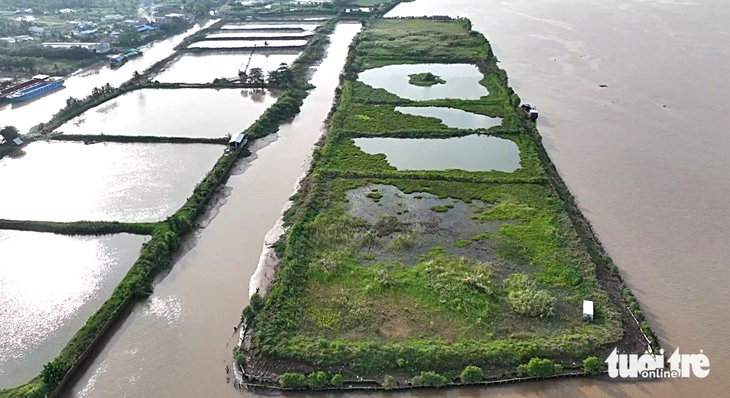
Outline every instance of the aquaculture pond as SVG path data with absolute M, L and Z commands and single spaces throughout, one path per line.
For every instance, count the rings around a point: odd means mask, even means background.
M 406 65 L 390 65 L 366 70 L 360 73 L 358 80 L 374 88 L 382 88 L 405 99 L 416 100 L 428 100 L 445 98 L 476 99 L 489 94 L 488 89 L 479 83 L 484 77 L 477 66 L 469 64 L 410 64 Z M 446 82 L 429 86 L 419 86 L 410 83 L 410 75 L 415 74 L 428 73 L 430 72 Z
M 445 125 L 452 128 L 465 129 L 486 129 L 492 127 L 501 125 L 503 118 L 495 117 L 491 117 L 461 110 L 452 108 L 440 107 L 396 107 L 395 111 L 411 115 L 419 116 L 432 117 L 439 119 Z
M 86 69 L 79 70 L 66 78 L 63 88 L 41 97 L 21 103 L 10 103 L 0 104 L 0 125 L 15 125 L 24 135 L 32 127 L 44 122 L 48 122 L 55 113 L 66 106 L 66 100 L 70 97 L 83 98 L 91 94 L 93 88 L 103 86 L 108 83 L 116 87 L 131 78 L 135 71 L 140 73 L 158 61 L 170 55 L 176 46 L 188 36 L 198 31 L 203 27 L 213 23 L 215 21 L 210 21 L 203 26 L 197 25 L 182 34 L 142 47 L 143 55 L 131 59 L 120 68 L 112 68 L 105 62 Z
M 103 220 L 120 221 L 158 221 L 174 213 L 185 201 L 195 186 L 213 166 L 223 150 L 222 146 L 206 144 L 157 144 L 101 143 L 90 145 L 73 142 L 34 142 L 24 149 L 26 153 L 22 158 L 7 157 L 0 159 L 0 179 L 6 187 L 15 187 L 9 195 L 0 195 L 0 219 L 59 221 Z
M 312 23 L 296 23 L 288 24 L 266 23 L 254 23 L 250 24 L 228 24 L 221 27 L 221 30 L 235 30 L 268 31 L 274 32 L 284 30 L 313 30 L 320 24 Z
M 93 312 L 105 301 L 136 259 L 145 237 L 125 234 L 96 237 L 71 237 L 45 233 L 0 230 L 0 317 L 0 389 L 19 385 L 36 376 L 45 364 L 54 358 Z
M 228 133 L 235 134 L 246 128 L 254 121 L 275 101 L 274 97 L 262 90 L 240 89 L 197 89 L 147 89 L 132 91 L 89 110 L 61 126 L 56 130 L 70 134 L 98 134 L 140 136 L 205 137 L 213 138 L 222 137 Z
M 233 328 L 240 320 L 241 309 L 248 301 L 248 282 L 258 265 L 267 233 L 281 216 L 282 208 L 293 193 L 296 182 L 304 173 L 314 145 L 321 136 L 324 123 L 332 103 L 351 40 L 361 28 L 360 24 L 339 24 L 332 35 L 327 54 L 312 76 L 311 82 L 315 87 L 304 101 L 300 114 L 291 123 L 283 124 L 277 134 L 256 141 L 251 148 L 254 155 L 242 160 L 227 182 L 224 190 L 227 194 L 222 206 L 217 206 L 202 220 L 206 228 L 199 232 L 191 245 L 147 300 L 136 305 L 122 326 L 110 337 L 108 342 L 71 383 L 62 396 L 91 398 L 102 397 L 208 397 L 253 398 L 255 394 L 233 389 L 233 374 L 225 374 L 224 365 L 231 365 L 231 350 L 238 340 Z
M 307 44 L 307 40 L 204 40 L 191 44 L 188 48 L 249 48 L 254 47 L 271 48 L 280 47 L 303 46 Z
M 266 54 L 256 53 L 252 55 L 243 53 L 239 54 L 185 54 L 171 66 L 154 79 L 166 83 L 209 83 L 218 78 L 231 78 L 238 77 L 238 71 L 244 69 L 247 64 L 250 68 L 261 68 L 265 74 L 277 68 L 282 63 L 290 64 L 298 57 L 298 53 L 286 54 Z
M 462 137 L 455 137 L 444 139 L 412 139 L 390 138 L 358 138 L 354 139 L 355 144 L 363 151 L 370 154 L 385 154 L 388 163 L 400 170 L 440 170 L 457 169 L 469 171 L 487 171 L 494 170 L 508 172 L 512 172 L 520 168 L 520 162 L 519 149 L 513 141 L 507 139 L 483 135 L 470 135 Z
M 228 32 L 223 31 L 207 35 L 206 38 L 213 39 L 224 37 L 227 38 L 238 38 L 242 39 L 267 37 L 267 38 L 288 37 L 305 37 L 313 35 L 312 31 L 292 32 L 285 32 L 272 31 L 266 32 L 258 31 L 242 32 L 238 31 Z

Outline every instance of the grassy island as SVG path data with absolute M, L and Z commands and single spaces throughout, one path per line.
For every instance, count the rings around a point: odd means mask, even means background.
M 420 86 L 432 86 L 438 84 L 443 84 L 447 82 L 440 77 L 430 72 L 425 72 L 427 73 L 423 73 L 411 74 L 409 76 L 409 83 L 413 85 Z
M 253 297 L 243 314 L 250 347 L 237 357 L 248 382 L 297 389 L 357 385 L 360 376 L 379 388 L 390 389 L 411 385 L 430 386 L 560 374 L 591 374 L 598 371 L 595 358 L 603 358 L 616 346 L 638 353 L 645 348 L 644 334 L 654 339 L 642 316 L 635 299 L 621 281 L 618 271 L 601 247 L 548 158 L 534 124 L 519 112 L 520 98 L 513 92 L 485 37 L 472 31 L 469 20 L 438 21 L 418 19 L 376 19 L 368 22 L 351 48 L 338 100 L 328 122 L 328 133 L 315 151 L 313 165 L 285 216 L 287 235 L 275 246 L 280 259 L 275 280 L 267 291 Z M 364 153 L 353 141 L 357 138 L 447 138 L 469 134 L 489 135 L 514 142 L 519 149 L 520 168 L 515 172 L 446 170 L 401 170 L 390 165 L 385 155 Z M 436 98 L 414 101 L 358 81 L 359 73 L 382 66 L 420 63 L 473 64 L 482 74 L 481 84 L 489 93 L 477 99 Z M 437 118 L 399 114 L 394 107 L 407 105 L 451 108 L 502 119 L 500 127 L 464 130 L 444 126 Z M 594 322 L 583 320 L 582 300 L 593 300 L 596 310 Z M 460 156 L 457 152 L 439 156 Z

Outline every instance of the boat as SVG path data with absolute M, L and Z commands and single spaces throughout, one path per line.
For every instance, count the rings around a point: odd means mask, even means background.
M 120 54 L 110 58 L 109 61 L 111 67 L 118 67 L 123 65 L 127 61 L 127 57 L 123 54 Z
M 62 86 L 65 80 L 61 77 L 47 77 L 42 81 L 17 91 L 7 96 L 7 99 L 11 102 L 15 103 L 30 100 L 46 94 Z
M 142 55 L 142 51 L 136 48 L 132 48 L 125 52 L 124 55 L 127 59 L 135 57 Z
M 37 75 L 32 77 L 32 78 L 28 80 L 4 89 L 0 91 L 0 100 L 4 99 L 8 99 L 8 95 L 9 96 L 16 92 L 29 87 L 46 80 L 50 77 L 46 75 Z

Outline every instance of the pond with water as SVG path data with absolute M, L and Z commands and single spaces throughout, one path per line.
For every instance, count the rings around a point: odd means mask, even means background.
M 228 38 L 238 38 L 243 39 L 261 37 L 273 38 L 282 37 L 307 37 L 312 35 L 312 31 L 294 32 L 263 32 L 259 31 L 243 32 L 236 31 L 232 32 L 224 32 L 213 33 L 206 36 L 206 38 L 214 39 L 223 37 Z
M 264 30 L 274 31 L 288 29 L 297 30 L 301 29 L 310 31 L 315 29 L 320 24 L 310 23 L 284 24 L 268 23 L 253 23 L 251 24 L 228 24 L 221 27 L 221 30 L 251 30 L 266 31 Z
M 94 87 L 100 87 L 108 83 L 115 87 L 131 78 L 135 71 L 141 73 L 150 66 L 170 55 L 176 46 L 188 36 L 215 22 L 210 20 L 203 26 L 197 25 L 186 32 L 155 43 L 142 47 L 143 55 L 131 59 L 119 68 L 110 68 L 108 62 L 104 62 L 89 68 L 80 70 L 66 78 L 63 88 L 41 97 L 20 103 L 12 103 L 0 104 L 0 125 L 14 125 L 23 133 L 27 133 L 30 128 L 43 122 L 48 122 L 55 113 L 66 106 L 66 100 L 70 97 L 83 98 L 89 95 Z
M 126 234 L 96 237 L 73 237 L 44 233 L 0 230 L 0 317 L 0 389 L 21 384 L 36 376 L 45 364 L 54 358 L 87 320 L 111 294 L 114 288 L 124 276 L 136 259 L 145 237 Z
M 366 70 L 360 73 L 358 80 L 374 88 L 382 88 L 402 98 L 413 100 L 426 100 L 448 98 L 471 99 L 478 99 L 489 94 L 488 89 L 479 83 L 484 77 L 475 64 L 410 64 L 406 65 L 390 65 Z M 446 82 L 427 87 L 414 85 L 409 82 L 411 74 L 425 73 L 427 72 L 434 73 Z
M 174 64 L 154 78 L 160 82 L 173 83 L 183 82 L 188 83 L 210 83 L 217 78 L 231 78 L 238 77 L 238 71 L 247 65 L 250 59 L 249 69 L 254 68 L 261 68 L 265 74 L 276 69 L 282 62 L 290 65 L 300 54 L 265 54 L 257 53 L 252 56 L 248 54 L 225 54 L 213 53 L 211 54 L 186 54 L 177 60 Z
M 304 46 L 307 44 L 307 40 L 207 40 L 209 41 L 203 40 L 190 45 L 189 48 L 251 48 L 255 46 L 262 48 L 291 47 L 294 46 Z
M 202 144 L 156 144 L 102 143 L 91 145 L 73 142 L 34 142 L 25 148 L 26 155 L 21 158 L 3 157 L 0 161 L 0 180 L 13 194 L 0 195 L 0 219 L 60 221 L 102 220 L 121 221 L 158 221 L 174 213 L 191 194 L 195 186 L 213 166 L 223 151 L 223 146 Z
M 223 137 L 228 133 L 235 134 L 245 129 L 259 117 L 276 99 L 267 92 L 261 90 L 241 89 L 212 89 L 190 88 L 188 89 L 145 89 L 132 91 L 89 110 L 59 127 L 57 131 L 70 134 L 99 134 L 137 136 L 206 137 L 213 138 Z
M 437 118 L 445 125 L 452 128 L 467 129 L 486 129 L 492 127 L 501 125 L 502 118 L 487 116 L 465 111 L 458 109 L 442 107 L 396 107 L 395 111 L 411 115 Z
M 512 172 L 520 168 L 519 149 L 514 141 L 506 139 L 483 135 L 469 135 L 462 137 L 455 137 L 444 139 L 412 139 L 390 138 L 354 138 L 355 145 L 365 152 L 371 154 L 385 154 L 387 162 L 399 170 L 439 170 L 458 169 L 468 171 L 495 171 Z

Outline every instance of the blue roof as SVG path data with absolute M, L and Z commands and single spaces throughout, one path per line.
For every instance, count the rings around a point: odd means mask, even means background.
M 152 26 L 146 25 L 139 25 L 141 26 L 137 26 L 136 28 L 138 32 L 142 32 L 150 30 L 154 30 L 158 28 Z

